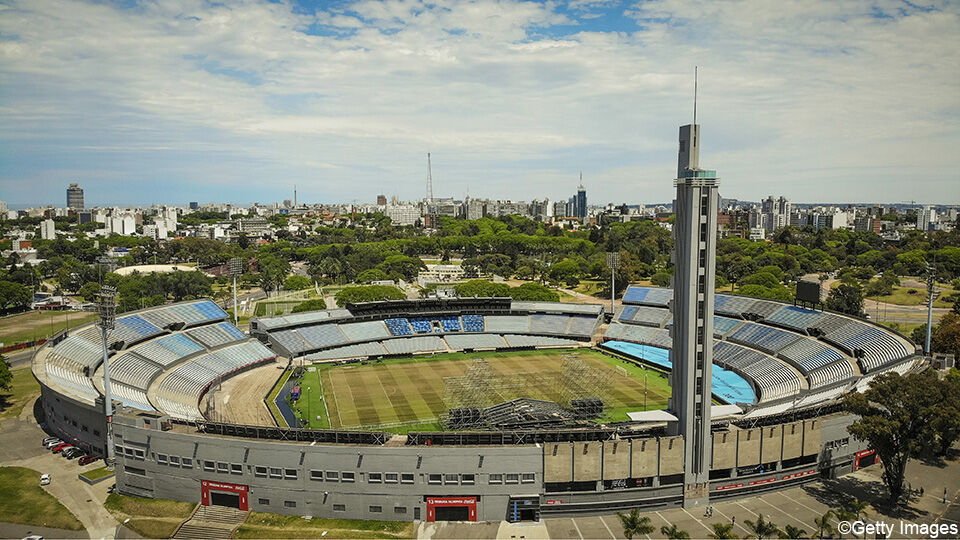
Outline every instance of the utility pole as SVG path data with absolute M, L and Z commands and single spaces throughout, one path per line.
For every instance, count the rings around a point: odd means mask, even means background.
M 236 257 L 229 259 L 229 270 L 233 280 L 233 306 L 235 326 L 238 326 L 238 314 L 237 291 L 237 277 L 243 273 L 243 259 Z
M 618 267 L 619 269 L 620 261 L 620 257 L 619 252 L 607 252 L 607 264 L 611 271 L 611 304 L 610 313 L 612 318 L 615 311 L 615 272 Z
M 114 450 L 112 420 L 113 412 L 110 379 L 107 336 L 109 331 L 115 329 L 115 322 L 116 308 L 115 303 L 116 287 L 103 285 L 99 294 L 99 311 L 100 319 L 98 324 L 101 330 L 102 349 L 104 400 L 106 423 L 106 461 L 108 465 L 113 465 L 115 459 Z

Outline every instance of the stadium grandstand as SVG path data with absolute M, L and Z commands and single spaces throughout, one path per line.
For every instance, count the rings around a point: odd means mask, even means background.
M 183 302 L 120 315 L 108 338 L 118 491 L 125 494 L 235 506 L 242 509 L 327 517 L 415 520 L 525 520 L 547 515 L 580 515 L 632 508 L 667 508 L 682 505 L 682 437 L 666 435 L 665 421 L 631 414 L 630 421 L 591 426 L 390 433 L 388 428 L 325 430 L 233 423 L 229 417 L 208 418 L 203 403 L 223 382 L 247 370 L 279 361 L 291 371 L 305 365 L 342 364 L 457 352 L 593 348 L 625 366 L 638 365 L 665 373 L 671 369 L 671 289 L 630 286 L 608 325 L 602 305 L 514 301 L 508 298 L 453 298 L 372 302 L 336 309 L 251 320 L 249 337 L 228 321 L 227 314 L 209 300 Z M 717 294 L 713 330 L 713 461 L 709 491 L 711 499 L 753 495 L 824 477 L 835 477 L 872 463 L 872 451 L 846 434 L 851 419 L 836 404 L 845 394 L 863 390 L 878 373 L 911 371 L 918 363 L 917 347 L 901 335 L 865 320 L 768 300 Z M 49 428 L 61 437 L 98 455 L 106 454 L 102 352 L 99 328 L 93 324 L 62 332 L 36 351 L 31 368 L 42 388 L 42 407 Z M 409 407 L 405 396 L 390 396 L 393 407 Z M 261 372 L 273 380 L 282 372 Z

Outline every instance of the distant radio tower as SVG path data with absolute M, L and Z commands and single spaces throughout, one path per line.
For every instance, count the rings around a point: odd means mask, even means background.
M 433 195 L 432 176 L 431 159 L 431 155 L 428 151 L 427 155 L 428 161 L 427 188 L 427 202 L 428 204 L 432 203 Z
M 296 208 L 297 206 L 297 193 L 296 184 L 294 184 L 294 188 L 293 207 Z

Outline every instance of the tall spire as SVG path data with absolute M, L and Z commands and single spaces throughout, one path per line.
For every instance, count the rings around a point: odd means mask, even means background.
M 579 178 L 579 189 L 584 189 L 582 178 L 582 171 L 580 171 Z
M 698 75 L 698 66 L 695 66 L 695 86 L 694 93 L 693 116 L 693 125 L 696 125 L 697 107 L 697 97 Z

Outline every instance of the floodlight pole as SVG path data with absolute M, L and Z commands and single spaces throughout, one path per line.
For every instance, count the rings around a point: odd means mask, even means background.
M 115 460 L 112 421 L 113 413 L 107 336 L 109 331 L 115 327 L 115 302 L 116 288 L 107 285 L 101 286 L 99 311 L 100 317 L 99 323 L 102 341 L 104 401 L 106 422 L 106 463 L 111 466 Z
M 242 259 L 234 257 L 229 260 L 229 269 L 233 279 L 233 306 L 235 326 L 239 326 L 238 321 L 237 283 L 237 276 L 241 274 L 243 263 Z
M 932 314 L 934 296 L 935 272 L 933 265 L 927 264 L 927 271 L 928 303 L 928 311 L 925 346 L 924 351 L 928 357 L 931 353 Z
M 619 252 L 607 252 L 607 263 L 611 270 L 611 308 L 610 312 L 612 318 L 615 312 L 615 271 L 619 266 Z

